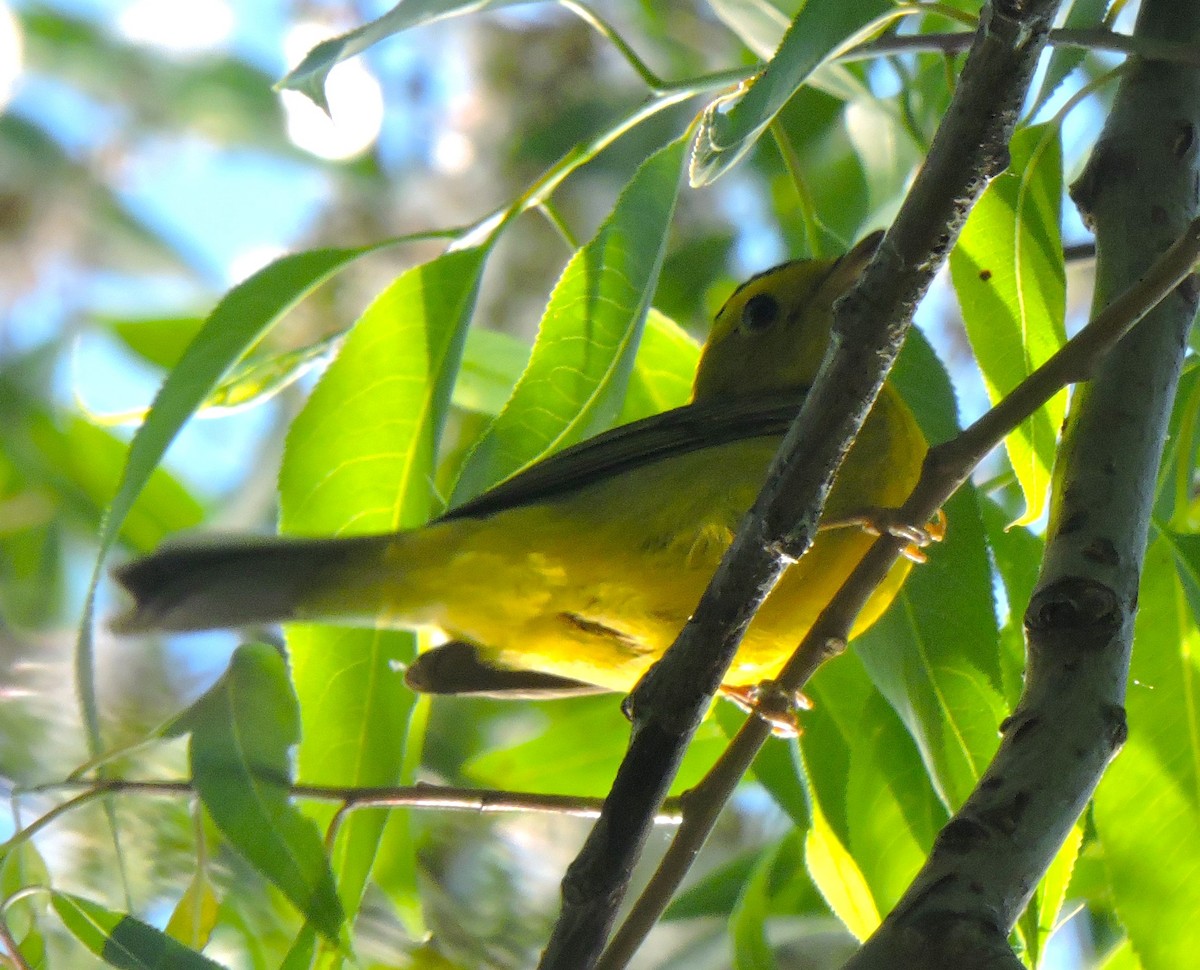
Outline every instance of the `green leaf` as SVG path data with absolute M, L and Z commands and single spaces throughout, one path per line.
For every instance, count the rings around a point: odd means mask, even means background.
M 690 170 L 692 186 L 708 184 L 732 167 L 748 152 L 779 111 L 814 71 L 839 50 L 867 36 L 884 25 L 874 22 L 894 7 L 888 0 L 866 0 L 853 4 L 835 0 L 809 0 L 800 10 L 768 65 L 744 90 L 740 89 L 731 107 L 728 94 L 709 105 L 700 128 Z
M 133 505 L 154 472 L 175 435 L 238 360 L 260 339 L 264 332 L 316 287 L 356 258 L 395 241 L 356 248 L 319 250 L 282 257 L 236 286 L 221 299 L 162 386 L 129 447 L 128 455 L 99 538 L 99 551 L 85 603 L 76 652 L 76 679 L 88 734 L 89 750 L 94 757 L 102 748 L 93 673 L 92 617 L 95 593 L 104 560 L 125 523 Z
M 62 429 L 50 420 L 31 415 L 28 432 L 47 473 L 57 475 L 60 490 L 74 493 L 97 520 L 117 485 L 129 453 L 129 445 L 109 431 L 79 418 L 70 418 Z M 170 535 L 197 526 L 203 518 L 203 507 L 166 468 L 155 467 L 147 478 L 121 524 L 119 537 L 137 552 L 149 552 Z
M 766 921 L 770 913 L 773 875 L 780 856 L 786 854 L 798 858 L 801 853 L 800 835 L 793 831 L 781 841 L 774 851 L 763 853 L 747 879 L 729 917 L 729 928 L 736 970 L 775 970 L 777 964 L 767 936 Z
M 685 144 L 681 139 L 656 152 L 639 168 L 594 238 L 574 255 L 554 290 L 543 317 L 529 364 L 506 407 L 482 437 L 468 459 L 452 496 L 451 505 L 467 499 L 549 454 L 608 428 L 618 416 L 660 268 L 679 186 Z
M 125 914 L 115 912 L 82 897 L 55 891 L 52 896 L 52 904 L 66 928 L 89 950 L 109 965 L 124 970 L 220 970 L 221 965 L 188 948 L 150 925 Z
M 307 405 L 290 428 L 280 480 L 282 531 L 315 534 L 382 532 L 426 521 L 432 505 L 428 486 L 460 360 L 486 250 L 472 249 L 453 252 L 401 274 L 368 308 L 348 336 L 339 357 L 324 374 Z
M 991 593 L 991 569 L 974 488 L 963 487 L 945 507 L 948 523 L 946 540 L 928 549 L 929 562 L 916 565 L 892 606 L 874 626 L 856 639 L 853 645 L 877 688 L 893 707 L 915 742 L 935 789 L 946 808 L 952 810 L 967 797 L 998 745 L 997 726 L 1007 712 L 1001 689 L 998 634 Z M 953 394 L 947 376 L 917 332 L 911 334 L 892 376 L 931 442 L 947 439 L 955 427 Z
M 801 739 L 808 788 L 820 803 L 827 825 L 853 856 L 879 907 L 896 901 L 920 865 L 946 815 L 933 792 L 914 743 L 897 716 L 872 683 L 858 657 L 850 652 L 824 665 L 807 689 L 815 708 L 804 716 L 805 732 Z
M 0 899 L 7 900 L 20 890 L 36 886 L 49 887 L 53 882 L 46 863 L 31 839 L 25 839 L 18 831 L 12 839 L 22 838 L 22 841 L 9 841 L 0 859 Z M 4 910 L 4 921 L 12 936 L 19 939 L 29 936 L 31 945 L 36 945 L 41 939 L 36 917 L 45 909 L 45 898 L 39 894 L 31 894 L 14 904 L 6 906 Z
M 1045 966 L 1046 946 L 1050 938 L 1059 927 L 1059 917 L 1066 898 L 1073 870 L 1083 842 L 1083 829 L 1077 824 L 1071 830 L 1039 884 L 1027 912 L 1035 917 L 1034 925 L 1024 933 L 1033 967 Z
M 997 503 L 985 497 L 980 497 L 980 507 L 996 569 L 1003 584 L 1008 604 L 1008 616 L 1001 629 L 1001 666 L 1004 695 L 1010 704 L 1016 706 L 1023 685 L 1025 653 L 1024 618 L 1039 572 L 1044 550 L 1044 539 L 1024 527 L 1010 525 L 1009 517 Z
M 1160 463 L 1156 498 L 1153 515 L 1156 520 L 1183 529 L 1196 525 L 1194 521 L 1192 488 L 1197 451 L 1200 446 L 1200 366 L 1190 363 L 1185 365 L 1178 387 L 1165 438 L 1163 456 Z
M 461 365 L 453 394 L 453 405 L 465 410 L 493 416 L 500 413 L 509 399 L 513 388 L 528 364 L 531 348 L 529 344 L 510 334 L 473 327 L 468 332 Z
M 145 420 L 134 436 L 120 485 L 112 502 L 101 546 L 106 550 L 116 529 L 120 527 L 133 502 L 183 423 L 194 413 L 228 371 L 262 337 L 263 333 L 305 296 L 348 263 L 384 244 L 356 248 L 319 250 L 282 257 L 245 280 L 222 298 L 160 389 Z
M 1200 690 L 1196 659 L 1200 652 L 1200 633 L 1177 572 L 1177 554 L 1164 537 L 1153 542 L 1146 556 L 1137 615 L 1129 692 L 1126 701 L 1129 735 L 1125 746 L 1106 773 L 1095 795 L 1093 815 L 1110 878 L 1113 902 L 1141 964 L 1147 970 L 1165 970 L 1190 965 L 1196 950 L 1195 912 L 1200 911 L 1200 886 L 1194 876 L 1200 864 L 1200 801 L 1197 797 L 1200 725 L 1194 700 Z
M 203 326 L 205 318 L 192 316 L 127 319 L 97 317 L 96 322 L 108 329 L 132 352 L 147 362 L 164 369 L 169 369 L 174 366 Z
M 342 339 L 342 335 L 334 333 L 303 347 L 279 352 L 253 351 L 236 365 L 217 385 L 196 411 L 198 415 L 230 414 L 270 399 L 302 377 L 331 353 Z M 157 366 L 168 369 L 174 366 L 187 346 L 203 326 L 203 319 L 186 317 L 139 320 L 111 320 L 106 323 L 118 338 L 137 354 Z M 87 413 L 99 423 L 109 425 L 145 420 L 146 410 L 103 414 Z
M 652 307 L 648 312 L 618 424 L 623 424 L 685 404 L 690 400 L 692 383 L 700 351 L 700 344 L 678 324 Z M 461 366 L 453 394 L 453 405 L 465 410 L 495 416 L 503 410 L 515 385 L 528 365 L 531 346 L 510 334 L 473 327 L 468 333 Z
M 1200 535 L 1179 533 L 1168 530 L 1160 530 L 1163 542 L 1168 543 L 1174 554 L 1178 578 L 1182 587 L 1194 621 L 1200 618 Z
M 789 26 L 788 18 L 768 0 L 708 0 L 708 5 L 720 20 L 757 56 L 763 60 L 769 60 L 777 49 Z
M 617 424 L 624 424 L 686 404 L 691 399 L 692 385 L 700 354 L 700 344 L 676 323 L 655 309 L 648 312 L 622 409 Z
M 831 827 L 818 802 L 810 790 L 810 808 L 812 815 L 812 824 L 805 837 L 805 863 L 813 881 L 832 910 L 857 940 L 864 941 L 880 924 L 880 914 L 867 882 L 853 857 L 847 850 Z
M 750 852 L 739 856 L 692 881 L 674 897 L 663 915 L 663 920 L 681 920 L 707 917 L 726 918 L 736 905 L 747 882 L 757 870 L 761 857 L 760 852 Z
M 224 676 L 173 724 L 171 736 L 190 730 L 189 759 L 193 783 L 212 820 L 232 846 L 295 905 L 315 928 L 332 941 L 337 940 L 344 916 L 318 830 L 290 801 L 291 767 L 289 753 L 300 737 L 299 711 L 283 659 L 277 650 L 261 643 L 238 647 Z
M 478 754 L 465 764 L 464 773 L 475 782 L 508 790 L 584 796 L 604 796 L 628 747 L 628 724 L 620 711 L 620 696 L 611 694 L 546 703 L 539 706 L 547 725 L 532 738 Z M 699 782 L 726 744 L 723 734 L 711 720 L 700 727 L 685 756 L 671 790 L 676 795 Z
M 1064 344 L 1065 278 L 1060 229 L 1062 162 L 1058 127 L 1041 125 L 1019 131 L 1011 141 L 1011 163 L 1004 173 L 992 181 L 975 206 L 950 257 L 951 272 L 969 338 L 993 404 L 1001 399 Z M 1025 496 L 1026 509 L 1017 524 L 1035 522 L 1044 512 L 1059 430 L 1065 413 L 1066 391 L 1061 392 L 1005 439 L 1006 449 Z
M 352 57 L 391 35 L 445 18 L 525 3 L 532 0 L 401 0 L 390 11 L 362 26 L 346 33 L 322 42 L 309 51 L 299 65 L 291 71 L 278 83 L 277 88 L 299 90 L 321 108 L 328 111 L 325 89 L 326 78 L 336 64 Z
M 899 900 L 919 870 L 947 816 L 928 779 L 915 744 L 897 715 L 878 691 L 872 690 L 863 707 L 858 732 L 862 738 L 851 738 L 845 798 L 847 838 L 846 845 L 858 865 L 878 907 L 885 913 Z
M 1028 114 L 1030 118 L 1035 117 L 1051 98 L 1062 83 L 1074 70 L 1082 64 L 1087 54 L 1087 48 L 1071 46 L 1052 46 L 1049 61 L 1038 93 Z M 1067 29 L 1097 29 L 1101 27 L 1111 0 L 1073 0 L 1062 26 Z
M 290 429 L 280 476 L 281 530 L 311 535 L 385 532 L 422 524 L 431 516 L 434 463 L 473 310 L 486 249 L 453 251 L 400 275 L 363 313 Z M 298 767 L 305 782 L 349 786 L 399 785 L 414 694 L 404 685 L 400 671 L 416 656 L 416 635 L 399 631 L 290 624 L 286 633 L 303 724 Z M 388 817 L 385 810 L 360 810 L 345 818 L 334 845 L 332 863 L 346 912 L 357 913 Z M 305 811 L 326 825 L 332 817 L 332 807 L 311 805 Z
M 199 950 L 207 945 L 217 921 L 219 901 L 205 870 L 197 869 L 182 896 L 172 912 L 166 927 L 166 934 L 192 949 Z

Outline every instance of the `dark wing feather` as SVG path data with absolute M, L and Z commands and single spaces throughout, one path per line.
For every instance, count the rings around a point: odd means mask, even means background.
M 672 456 L 743 439 L 784 434 L 799 410 L 805 394 L 804 389 L 783 394 L 756 395 L 690 404 L 610 430 L 557 453 L 529 467 L 477 497 L 449 510 L 441 520 L 486 517 L 507 509 L 549 499 L 595 481 L 626 472 Z

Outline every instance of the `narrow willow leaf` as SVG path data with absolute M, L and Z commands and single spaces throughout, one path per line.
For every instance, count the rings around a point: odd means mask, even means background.
M 385 14 L 354 30 L 322 42 L 309 51 L 300 64 L 279 82 L 277 88 L 297 90 L 309 97 L 315 104 L 328 112 L 328 105 L 325 94 L 325 83 L 330 70 L 340 62 L 354 56 L 390 36 L 418 26 L 450 17 L 529 2 L 532 0 L 402 0 Z
M 280 477 L 282 531 L 312 534 L 338 534 L 388 531 L 425 521 L 432 506 L 429 483 L 464 344 L 486 250 L 472 249 L 449 253 L 400 275 L 367 309 L 348 336 L 338 357 L 322 377 L 306 406 L 290 428 Z
M 65 926 L 87 949 L 111 966 L 127 970 L 221 970 L 221 965 L 186 947 L 166 934 L 135 918 L 109 909 L 79 896 L 55 891 L 52 896 L 52 905 Z
M 287 897 L 314 927 L 329 939 L 336 942 L 343 922 L 342 910 L 317 827 L 290 802 L 291 766 L 289 752 L 299 739 L 299 711 L 283 659 L 277 650 L 264 644 L 248 644 L 237 649 L 224 676 L 174 723 L 171 734 L 190 732 L 189 759 L 193 783 L 209 815 L 230 844 Z
M 1027 117 L 1033 118 L 1045 106 L 1065 79 L 1083 62 L 1087 54 L 1086 47 L 1052 46 L 1048 64 L 1039 90 Z M 1073 0 L 1062 24 L 1065 29 L 1100 29 L 1109 4 L 1109 0 Z
M 697 186 L 710 183 L 737 163 L 753 146 L 761 134 L 796 91 L 831 54 L 861 36 L 864 27 L 891 10 L 894 5 L 888 0 L 871 0 L 850 4 L 837 0 L 809 0 L 800 10 L 768 65 L 731 104 L 729 95 L 717 100 L 707 108 L 699 132 L 690 170 L 691 184 Z
M 768 0 L 708 0 L 708 4 L 716 15 L 756 56 L 765 61 L 769 60 L 777 49 L 789 26 L 788 18 Z
M 1184 365 L 1165 437 L 1164 452 L 1160 464 L 1153 516 L 1156 521 L 1184 529 L 1198 525 L 1193 508 L 1193 475 L 1200 443 L 1200 367 L 1195 362 Z
M 800 854 L 801 847 L 797 833 L 791 833 L 774 850 L 762 854 L 746 882 L 729 916 L 729 928 L 736 970 L 775 970 L 777 964 L 767 936 L 766 921 L 770 914 L 773 876 L 780 853 Z
M 1065 343 L 1065 275 L 1060 229 L 1063 173 L 1058 127 L 1040 125 L 1017 132 L 1010 145 L 1011 161 L 1007 170 L 989 184 L 971 214 L 950 257 L 951 273 L 964 318 L 967 333 L 993 403 L 1002 398 Z M 1065 413 L 1066 394 L 1063 390 L 1005 439 L 1006 449 L 1025 497 L 1026 509 L 1016 524 L 1027 524 L 1040 518 L 1045 509 L 1058 432 Z
M 309 534 L 384 532 L 425 523 L 436 503 L 432 490 L 434 463 L 474 306 L 486 249 L 469 249 L 449 253 L 400 275 L 361 315 L 290 430 L 280 476 L 282 531 Z M 404 685 L 400 672 L 416 655 L 416 637 L 410 632 L 291 624 L 287 633 L 294 682 L 301 708 L 302 734 L 298 762 L 301 779 L 309 783 L 350 786 L 399 785 L 414 694 Z M 381 809 L 353 812 L 340 827 L 331 858 L 344 908 L 352 916 L 358 909 L 388 816 Z M 324 825 L 332 819 L 333 807 L 311 804 L 303 810 Z
M 28 430 L 30 442 L 49 473 L 53 471 L 59 478 L 58 487 L 74 497 L 80 506 L 79 511 L 94 516 L 97 524 L 120 479 L 129 451 L 128 444 L 109 431 L 77 417 L 70 418 L 61 426 L 46 415 L 29 415 Z M 160 466 L 153 469 L 129 508 L 118 534 L 122 541 L 139 552 L 149 552 L 170 535 L 197 526 L 203 518 L 203 508 L 186 487 L 166 469 Z
M 880 924 L 880 914 L 869 887 L 857 863 L 830 826 L 818 802 L 814 798 L 811 802 L 812 824 L 805 837 L 805 860 L 808 872 L 832 911 L 858 941 L 864 941 Z
M 700 354 L 700 344 L 675 322 L 657 310 L 651 309 L 648 313 L 618 423 L 623 424 L 686 404 L 691 399 L 692 385 Z
M 219 905 L 219 901 L 206 873 L 199 869 L 193 876 L 179 901 L 172 912 L 166 927 L 167 934 L 189 948 L 200 950 L 206 945 L 216 924 Z
M 808 788 L 821 806 L 827 826 L 854 857 L 878 907 L 895 900 L 920 865 L 944 814 L 933 792 L 915 746 L 898 717 L 871 682 L 858 658 L 850 652 L 824 665 L 807 688 L 815 708 L 803 716 L 804 735 L 801 739 Z
M 195 417 L 225 416 L 264 403 L 292 385 L 333 353 L 342 339 L 342 335 L 334 333 L 307 346 L 276 353 L 253 352 L 235 366 L 228 376 L 224 377 L 198 407 Z M 76 402 L 89 419 L 102 426 L 112 426 L 142 422 L 148 413 L 147 408 L 113 412 L 99 412 L 89 406 L 76 389 Z M 170 357 L 175 348 L 165 340 L 154 348 L 155 355 L 162 358 L 161 366 L 170 368 L 177 362 L 178 356 Z
M 181 316 L 168 317 L 143 318 L 132 320 L 104 317 L 96 317 L 96 323 L 106 328 L 132 352 L 147 362 L 165 370 L 173 367 L 204 324 L 204 317 Z
M 510 334 L 473 327 L 468 332 L 461 365 L 453 393 L 453 405 L 462 409 L 492 416 L 500 414 L 511 395 L 513 388 L 528 364 L 531 348 L 528 343 Z
M 1046 947 L 1051 937 L 1059 927 L 1059 916 L 1066 898 L 1073 870 L 1083 842 L 1083 829 L 1077 824 L 1071 830 L 1038 886 L 1029 908 L 1036 916 L 1036 923 L 1032 931 L 1025 934 L 1029 953 L 1033 966 L 1039 968 L 1045 965 Z
M 639 169 L 592 240 L 574 255 L 555 288 L 542 320 L 529 364 L 506 407 L 481 438 L 467 460 L 450 502 L 455 505 L 551 453 L 610 427 L 618 415 L 661 267 L 680 182 L 685 143 L 681 139 L 656 152 Z
M 991 573 L 985 537 L 974 489 L 966 486 L 946 506 L 947 538 L 929 549 L 928 562 L 917 565 L 885 616 L 853 643 L 875 686 L 892 706 L 915 741 L 930 778 L 946 809 L 953 811 L 968 796 L 999 743 L 997 727 L 1007 712 L 1003 697 L 998 632 L 991 592 Z M 956 428 L 954 396 L 945 371 L 918 332 L 912 332 L 892 376 L 931 442 L 947 440 Z
M 134 437 L 119 488 L 112 502 L 102 543 L 105 551 L 136 497 L 178 431 L 193 414 L 237 361 L 262 337 L 263 333 L 305 296 L 348 263 L 381 246 L 377 244 L 360 248 L 319 250 L 285 256 L 267 266 L 231 290 L 219 302 L 160 389 L 145 420 Z
M 224 295 L 162 385 L 145 419 L 133 437 L 121 476 L 100 533 L 98 555 L 86 598 L 76 649 L 76 679 L 92 756 L 98 755 L 102 748 L 93 672 L 92 616 L 96 589 L 103 564 L 135 501 L 155 471 L 172 440 L 222 378 L 261 337 L 277 321 L 310 292 L 350 262 L 389 243 L 381 243 L 358 248 L 319 250 L 285 256 L 265 267 Z
M 1194 701 L 1200 692 L 1196 658 L 1200 655 L 1200 633 L 1177 571 L 1177 554 L 1165 538 L 1158 538 L 1148 550 L 1141 587 L 1126 708 L 1129 738 L 1102 780 L 1094 800 L 1094 818 L 1110 880 L 1112 901 L 1144 970 L 1166 970 L 1190 965 L 1195 953 L 1195 915 L 1200 909 L 1200 887 L 1194 875 L 1200 866 L 1200 803 L 1198 784 L 1200 721 Z
M 462 771 L 474 781 L 492 787 L 546 794 L 562 794 L 599 797 L 606 794 L 627 747 L 628 731 L 615 694 L 576 699 L 568 703 L 544 705 L 545 728 L 535 736 L 512 745 L 485 751 L 468 760 Z M 709 720 L 697 730 L 670 790 L 677 795 L 698 783 L 726 745 L 724 734 Z

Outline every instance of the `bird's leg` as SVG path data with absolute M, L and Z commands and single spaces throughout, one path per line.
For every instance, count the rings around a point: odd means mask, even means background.
M 908 544 L 901 553 L 914 562 L 921 563 L 927 559 L 923 549 L 932 543 L 942 541 L 946 533 L 946 516 L 940 508 L 932 520 L 922 527 L 901 521 L 898 517 L 899 509 L 874 507 L 834 519 L 820 522 L 818 531 L 850 527 L 859 528 L 873 536 L 888 535 L 907 540 Z
M 775 681 L 765 680 L 753 685 L 721 685 L 720 693 L 745 711 L 756 715 L 768 723 L 774 736 L 782 738 L 795 738 L 801 733 L 797 711 L 812 709 L 812 701 L 802 693 L 783 691 Z

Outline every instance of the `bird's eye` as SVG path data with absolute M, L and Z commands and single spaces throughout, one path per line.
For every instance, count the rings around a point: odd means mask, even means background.
M 763 331 L 771 326 L 779 316 L 780 310 L 779 302 L 772 296 L 766 293 L 761 293 L 754 296 L 746 302 L 742 312 L 742 322 L 747 331 L 754 332 Z

